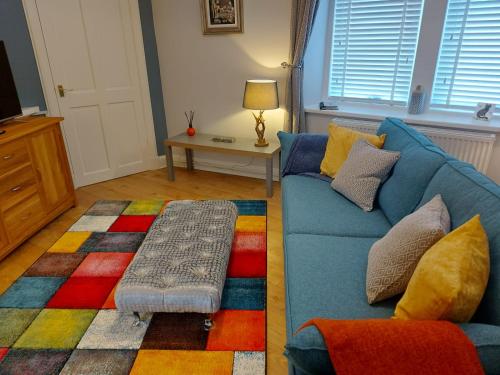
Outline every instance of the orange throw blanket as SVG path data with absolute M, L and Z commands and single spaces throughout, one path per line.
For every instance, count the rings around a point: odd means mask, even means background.
M 413 321 L 391 320 L 334 320 L 317 318 L 305 323 L 299 330 L 314 325 L 319 329 L 326 343 L 331 360 L 337 375 L 386 375 L 390 374 L 405 375 L 477 375 L 484 374 L 476 349 L 464 333 L 455 325 L 449 322 L 441 321 Z

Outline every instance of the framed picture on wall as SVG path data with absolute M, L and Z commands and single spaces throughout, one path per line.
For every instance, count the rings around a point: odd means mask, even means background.
M 243 9 L 242 0 L 200 0 L 203 32 L 205 34 L 239 33 L 243 32 Z

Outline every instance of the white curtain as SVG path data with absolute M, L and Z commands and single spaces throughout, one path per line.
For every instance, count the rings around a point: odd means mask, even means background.
M 319 0 L 292 0 L 291 40 L 290 60 L 286 96 L 286 102 L 285 131 L 295 133 L 304 132 L 306 129 L 302 87 L 303 83 L 303 60 L 314 22 L 315 17 L 319 4 Z

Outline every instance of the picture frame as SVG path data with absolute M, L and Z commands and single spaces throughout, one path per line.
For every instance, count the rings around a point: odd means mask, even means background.
M 492 117 L 495 110 L 496 105 L 492 103 L 485 103 L 479 102 L 481 103 L 478 103 L 474 112 L 474 118 L 478 120 L 487 121 L 489 121 Z
M 208 35 L 235 33 L 243 33 L 243 0 L 200 0 L 202 26 L 203 34 Z

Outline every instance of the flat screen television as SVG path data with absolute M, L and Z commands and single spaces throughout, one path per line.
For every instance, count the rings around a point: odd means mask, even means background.
M 10 66 L 4 42 L 0 40 L 0 123 L 16 117 L 22 115 L 22 111 L 19 99 Z

